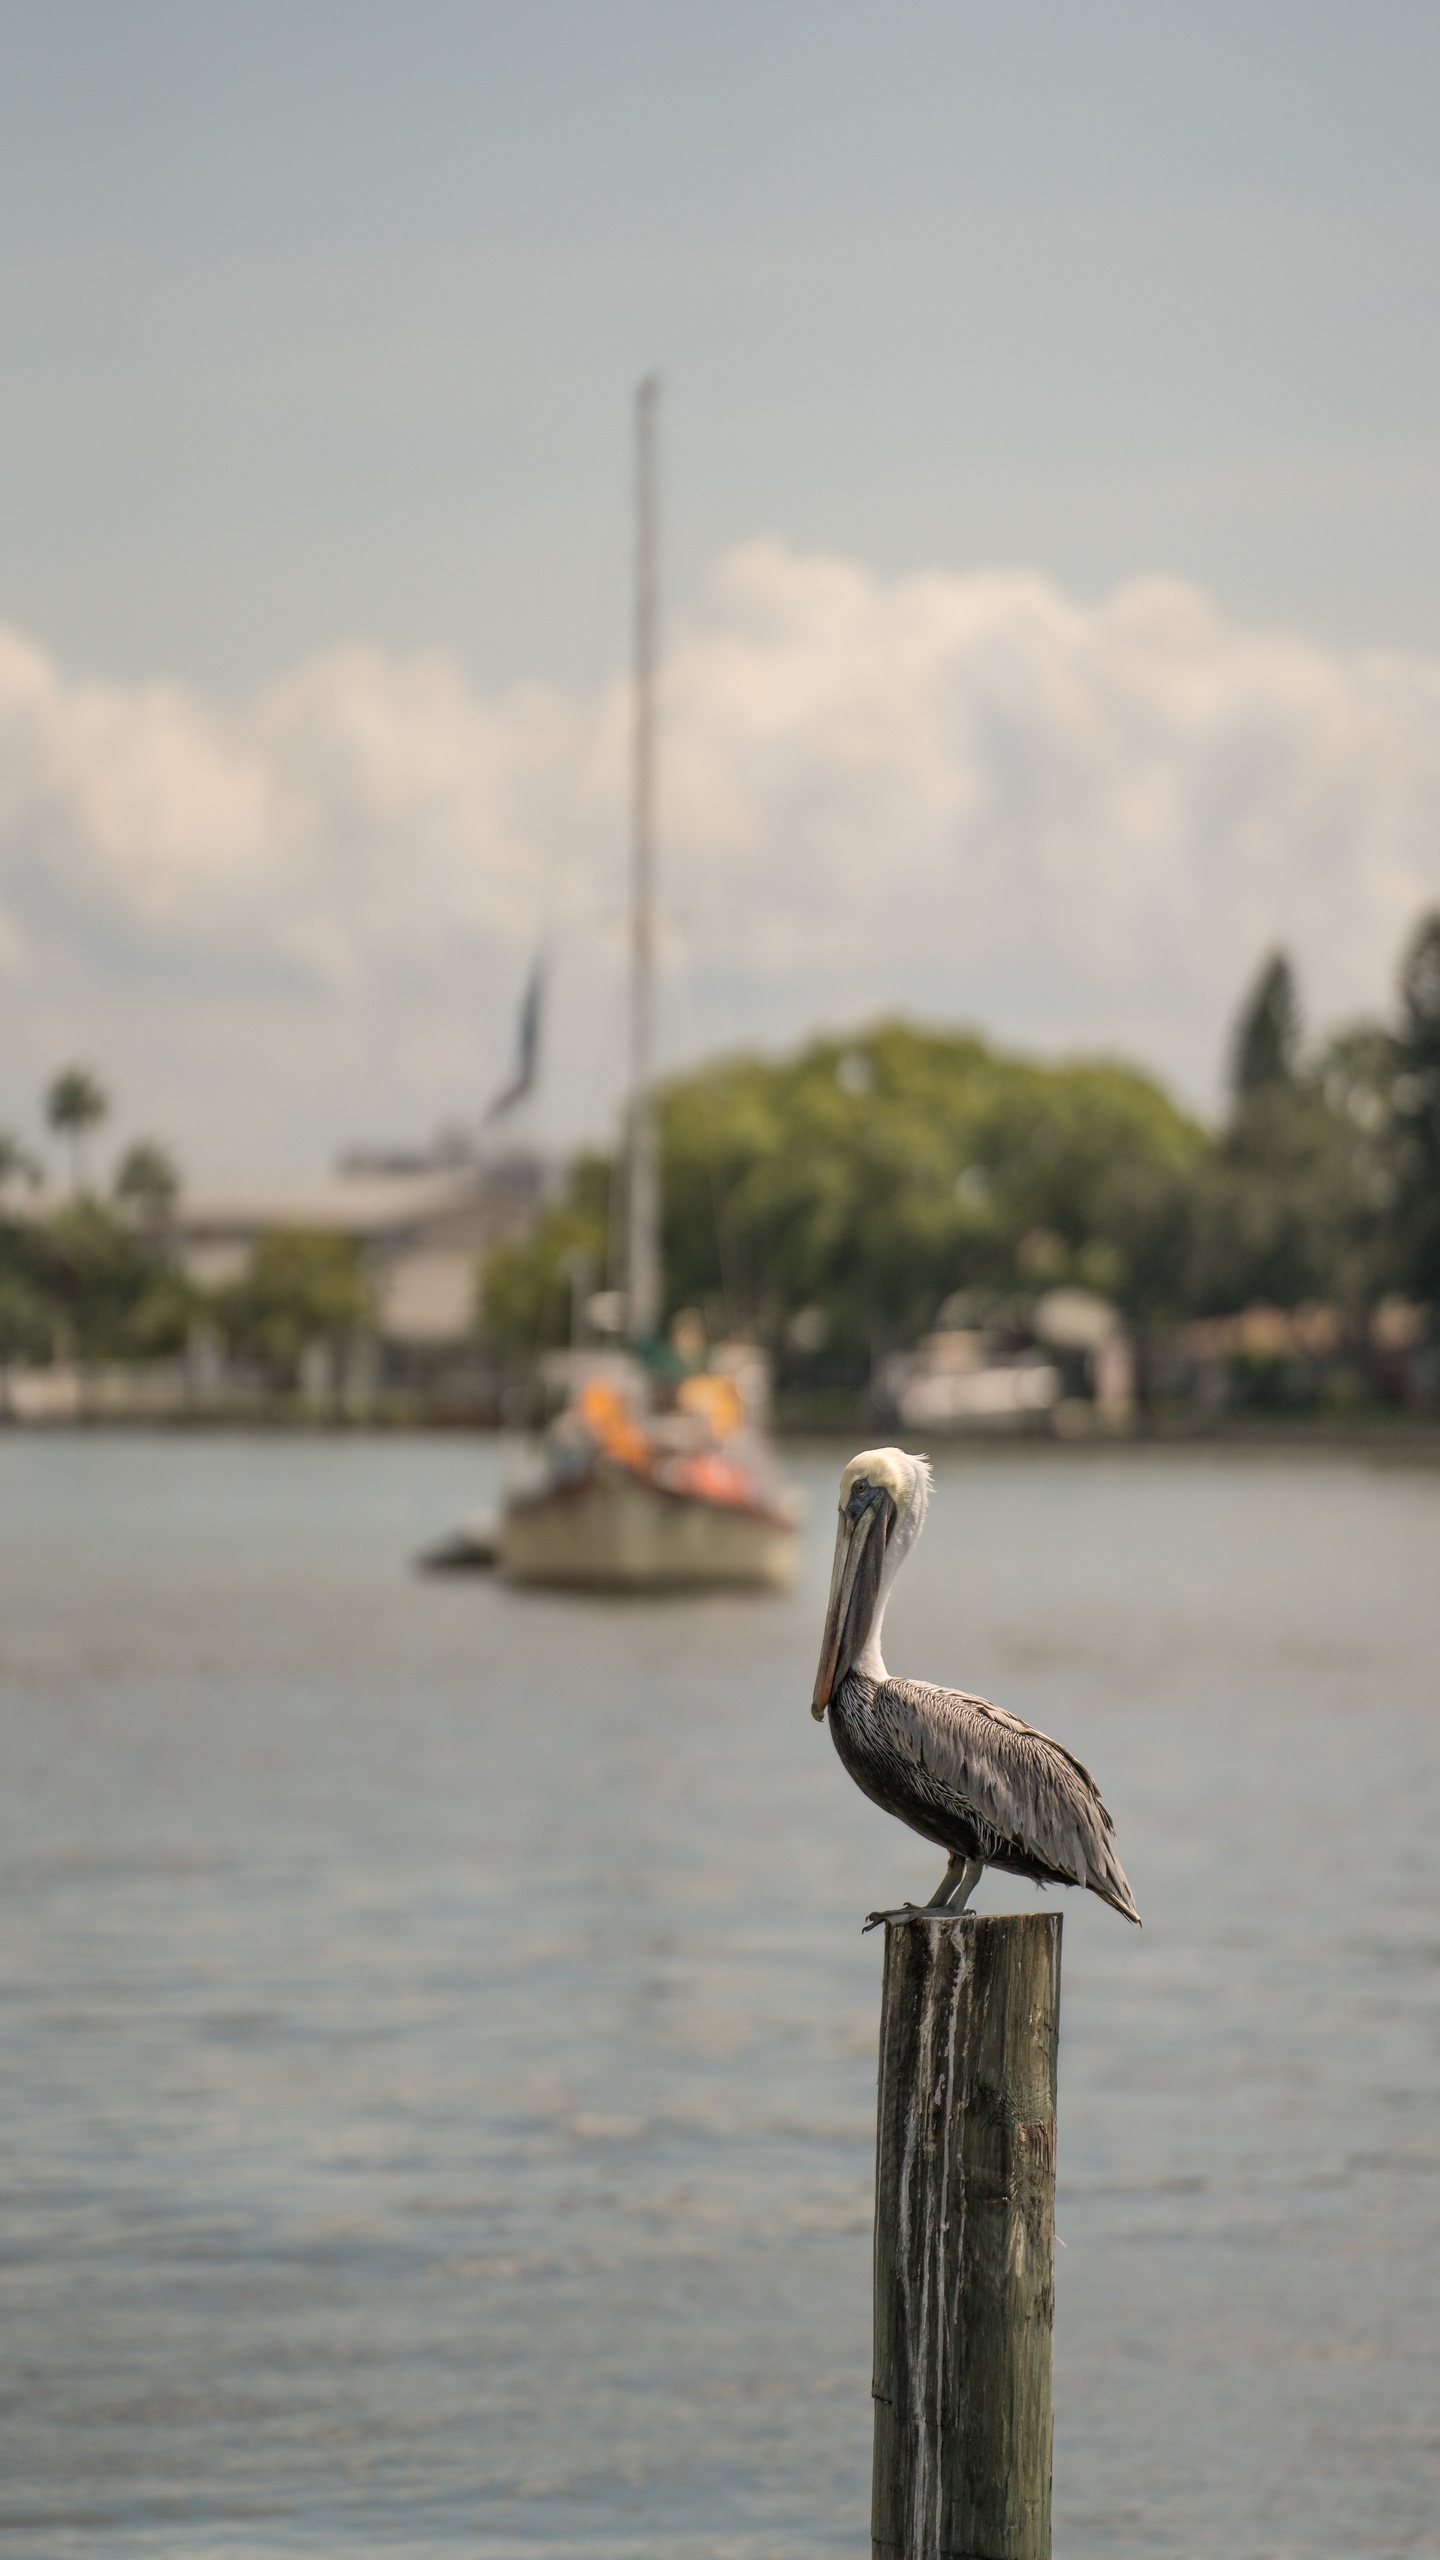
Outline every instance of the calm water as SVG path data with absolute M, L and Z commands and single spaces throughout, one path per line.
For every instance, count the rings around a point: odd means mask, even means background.
M 939 1857 L 862 1802 L 808 1713 L 838 1451 L 801 1462 L 817 1515 L 806 1588 L 792 1599 L 606 1604 L 410 1576 L 406 1555 L 487 1492 L 496 1453 L 464 1443 L 10 1437 L 0 1438 L 4 2088 L 0 2529 L 13 2549 L 49 2554 L 479 2553 L 614 2560 L 858 2560 L 867 2552 L 869 2189 L 880 1945 L 858 1932 L 866 1908 L 932 1889 Z M 1056 2445 L 1057 2554 L 1213 2557 L 1440 2553 L 1440 1479 L 1349 1464 L 1021 1457 L 942 1463 L 931 1527 L 892 1610 L 892 1665 L 980 1687 L 1068 1740 L 1101 1774 L 1147 1927 L 1066 1898 Z M 980 1907 L 1028 1906 L 1028 1889 L 986 1881 Z

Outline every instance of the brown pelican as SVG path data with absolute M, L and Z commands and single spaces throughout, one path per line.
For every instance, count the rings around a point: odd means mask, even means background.
M 930 1498 L 929 1462 L 889 1447 L 858 1454 L 841 1474 L 837 1542 L 825 1631 L 812 1706 L 817 1721 L 829 1710 L 832 1737 L 844 1767 L 870 1799 L 947 1852 L 949 1864 L 930 1904 L 870 1914 L 864 1927 L 926 1911 L 962 1912 L 985 1866 L 993 1866 L 1043 1884 L 1083 1885 L 1138 1925 L 1140 1914 L 1111 1845 L 1113 1826 L 1091 1775 L 1063 1746 L 982 1698 L 888 1675 L 879 1645 L 884 1613 L 900 1565 L 920 1535 Z

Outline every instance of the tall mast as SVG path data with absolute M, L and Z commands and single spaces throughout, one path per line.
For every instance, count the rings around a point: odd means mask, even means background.
M 658 442 L 660 383 L 652 374 L 639 384 L 634 401 L 635 561 L 631 802 L 631 942 L 630 1095 L 628 1148 L 627 1329 L 632 1344 L 654 1339 L 662 1314 L 659 1168 L 653 1094 L 656 936 L 655 895 L 655 682 L 659 612 Z

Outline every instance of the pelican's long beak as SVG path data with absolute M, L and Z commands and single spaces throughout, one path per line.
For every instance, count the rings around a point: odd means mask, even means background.
M 825 1628 L 812 1703 L 812 1716 L 821 1721 L 835 1690 L 862 1651 L 873 1620 L 885 1550 L 896 1507 L 889 1494 L 879 1487 L 855 1494 L 840 1515 Z

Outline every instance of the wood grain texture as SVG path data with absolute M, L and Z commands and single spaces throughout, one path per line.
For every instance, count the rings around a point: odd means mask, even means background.
M 1050 2560 L 1056 2066 L 1062 1921 L 1058 1914 L 1012 1915 L 943 1917 L 887 1923 L 880 2052 L 875 2243 L 874 2455 L 872 2533 L 874 2560 Z

